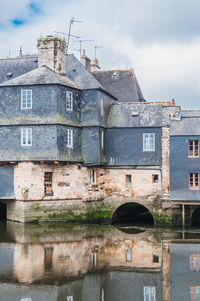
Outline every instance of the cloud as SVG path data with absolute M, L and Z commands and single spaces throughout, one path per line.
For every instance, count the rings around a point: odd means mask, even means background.
M 199 17 L 200 5 L 200 0 L 169 0 L 165 1 L 155 0 L 123 0 L 100 0 L 9 0 L 0 0 L 0 39 L 5 42 L 0 45 L 0 56 L 7 57 L 10 48 L 12 57 L 18 55 L 20 46 L 23 45 L 23 53 L 37 53 L 36 42 L 38 37 L 53 34 L 57 31 L 68 33 L 69 21 L 73 17 L 84 22 L 72 24 L 72 34 L 81 36 L 81 39 L 90 39 L 95 41 L 82 43 L 82 48 L 86 48 L 86 53 L 94 59 L 94 45 L 103 46 L 97 50 L 97 55 L 102 67 L 106 69 L 119 67 L 123 68 L 134 67 L 146 100 L 167 100 L 174 98 L 179 105 L 194 107 L 199 107 L 200 91 L 200 61 L 199 57 L 200 49 L 200 21 Z M 78 52 L 74 50 L 79 44 L 71 39 L 70 50 L 78 56 Z M 18 22 L 22 24 L 12 24 Z

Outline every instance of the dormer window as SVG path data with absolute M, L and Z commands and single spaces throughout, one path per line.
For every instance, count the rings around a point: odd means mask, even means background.
M 69 111 L 73 111 L 73 93 L 69 91 L 67 91 L 66 94 L 66 110 Z
M 32 109 L 32 90 L 30 89 L 26 90 L 24 89 L 22 90 L 21 91 L 21 109 Z

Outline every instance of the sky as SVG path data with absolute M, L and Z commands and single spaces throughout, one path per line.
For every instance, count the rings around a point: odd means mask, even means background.
M 102 69 L 130 68 L 134 69 L 145 99 L 149 101 L 167 101 L 175 99 L 176 104 L 185 109 L 200 109 L 200 0 L 195 0 L 65 0 L 0 0 L 0 58 L 19 56 L 20 45 L 24 54 L 37 54 L 37 38 L 53 35 L 63 36 L 55 32 L 68 33 L 70 20 L 73 16 L 78 21 L 72 25 L 72 34 L 81 38 L 71 38 L 69 52 L 75 54 L 79 59 L 79 40 L 94 40 L 82 42 L 82 48 L 86 48 L 86 54 L 94 60 L 94 47 L 98 45 L 97 56 Z

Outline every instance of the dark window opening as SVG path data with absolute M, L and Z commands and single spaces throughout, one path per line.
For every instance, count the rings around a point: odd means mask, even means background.
M 51 247 L 46 247 L 45 250 L 45 259 L 44 257 L 45 265 L 45 271 L 49 271 L 52 270 L 53 263 L 52 265 L 53 259 L 53 249 L 55 248 Z
M 118 208 L 113 215 L 112 220 L 112 224 L 117 224 L 121 225 L 126 224 L 131 224 L 149 225 L 153 225 L 154 223 L 153 217 L 149 210 L 145 207 L 144 206 L 137 203 L 126 203 Z
M 126 175 L 126 184 L 130 184 L 132 181 L 132 176 L 130 175 Z
M 195 227 L 200 227 L 200 206 L 198 206 L 193 212 L 192 216 L 191 225 Z
M 159 263 L 159 256 L 154 254 L 153 257 L 153 263 Z
M 158 183 L 158 176 L 159 175 L 156 174 L 152 175 L 152 183 Z
M 45 196 L 51 196 L 53 195 L 52 174 L 54 173 L 50 172 L 45 172 L 44 175 L 44 192 Z
M 7 206 L 4 204 L 0 202 L 0 220 L 6 220 L 7 216 Z

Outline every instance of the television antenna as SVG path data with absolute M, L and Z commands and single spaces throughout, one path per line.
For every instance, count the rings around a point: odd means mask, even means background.
M 74 49 L 78 51 L 79 51 L 80 55 L 80 59 L 81 58 L 82 52 L 82 42 L 92 42 L 95 40 L 81 40 L 77 41 L 74 41 L 74 43 L 79 42 L 80 44 L 79 49 Z
M 73 16 L 71 20 L 70 19 L 69 30 L 68 37 L 66 51 L 66 55 L 68 53 L 70 40 L 71 32 L 71 28 L 74 23 L 82 23 L 82 21 L 76 20 L 75 19 Z
M 94 48 L 94 58 L 96 59 L 97 58 L 96 53 L 98 48 L 103 48 L 103 46 L 99 46 L 95 45 Z

